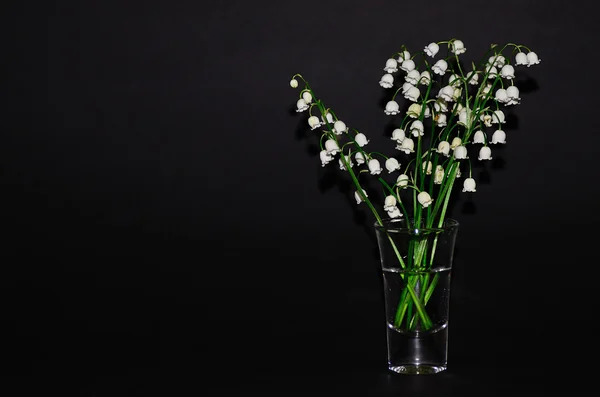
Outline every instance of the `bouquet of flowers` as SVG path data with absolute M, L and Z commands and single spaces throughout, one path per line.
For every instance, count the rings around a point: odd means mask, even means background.
M 493 44 L 478 62 L 466 67 L 459 57 L 467 50 L 462 40 L 452 39 L 447 41 L 433 42 L 414 54 L 404 45 L 386 61 L 379 83 L 382 88 L 391 91 L 391 97 L 385 106 L 384 114 L 399 117 L 390 138 L 395 146 L 394 153 L 390 155 L 368 150 L 369 139 L 366 135 L 350 126 L 319 98 L 306 79 L 301 74 L 295 74 L 290 81 L 291 87 L 297 88 L 302 85 L 296 105 L 298 112 L 308 113 L 308 127 L 320 135 L 320 160 L 323 167 L 337 160 L 341 172 L 348 174 L 355 187 L 354 196 L 358 205 L 364 203 L 373 214 L 378 225 L 383 225 L 386 220 L 402 218 L 409 229 L 436 229 L 444 226 L 449 201 L 456 179 L 465 174 L 462 183 L 462 192 L 476 192 L 477 181 L 473 178 L 471 158 L 476 156 L 478 161 L 490 161 L 493 155 L 492 146 L 505 144 L 507 140 L 505 109 L 521 103 L 519 88 L 515 84 L 515 74 L 519 67 L 529 67 L 541 63 L 537 54 L 524 45 L 509 43 L 502 46 Z M 400 327 L 404 322 L 407 328 L 413 329 L 419 324 L 425 330 L 433 325 L 425 307 L 436 285 L 435 278 L 406 280 L 407 287 L 396 308 L 394 326 Z M 426 240 L 409 247 L 408 256 L 395 249 L 397 260 L 403 269 L 424 270 L 432 263 L 437 243 Z M 365 177 L 378 182 L 385 198 L 383 203 L 372 203 Z M 404 110 L 400 110 L 399 97 L 406 99 Z

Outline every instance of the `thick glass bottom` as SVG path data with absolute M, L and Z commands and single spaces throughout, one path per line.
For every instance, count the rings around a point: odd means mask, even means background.
M 435 374 L 446 370 L 447 368 L 446 366 L 420 365 L 409 364 L 407 365 L 403 365 L 391 366 L 387 367 L 392 371 L 401 374 Z

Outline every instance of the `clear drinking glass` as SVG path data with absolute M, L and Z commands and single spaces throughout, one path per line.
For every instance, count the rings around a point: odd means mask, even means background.
M 416 227 L 411 219 L 396 218 L 383 220 L 382 224 L 375 224 L 382 269 L 387 332 L 388 368 L 394 372 L 406 374 L 432 374 L 447 370 L 448 354 L 448 327 L 452 261 L 459 224 L 454 219 L 446 219 L 441 227 Z

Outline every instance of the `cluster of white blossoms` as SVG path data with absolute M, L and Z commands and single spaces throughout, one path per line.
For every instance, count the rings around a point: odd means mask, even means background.
M 507 44 L 500 51 L 494 44 L 477 67 L 473 62 L 471 70 L 464 70 L 458 56 L 468 51 L 461 40 L 454 39 L 449 41 L 433 42 L 424 47 L 423 51 L 413 55 L 403 46 L 401 51 L 386 60 L 379 84 L 386 89 L 395 89 L 393 96 L 384 106 L 384 114 L 392 116 L 402 116 L 401 106 L 396 99 L 400 95 L 411 104 L 390 136 L 400 156 L 414 157 L 403 170 L 396 156 L 386 156 L 378 152 L 367 152 L 365 148 L 369 141 L 364 134 L 350 128 L 320 101 L 315 101 L 313 92 L 301 75 L 295 75 L 289 84 L 294 88 L 298 87 L 298 76 L 306 83 L 296 104 L 296 112 L 309 112 L 308 124 L 311 130 L 322 129 L 320 159 L 323 167 L 339 156 L 338 164 L 341 170 L 351 172 L 357 188 L 355 196 L 357 204 L 368 200 L 368 196 L 351 169 L 355 166 L 362 166 L 357 175 L 367 173 L 376 177 L 384 186 L 387 193 L 383 207 L 391 219 L 402 216 L 404 208 L 399 192 L 408 189 L 415 190 L 418 204 L 427 209 L 434 201 L 432 194 L 449 194 L 445 186 L 461 175 L 461 167 L 469 172 L 469 177 L 463 181 L 463 192 L 476 192 L 476 183 L 471 174 L 471 165 L 468 153 L 468 145 L 479 145 L 477 160 L 484 161 L 493 159 L 490 145 L 506 143 L 506 134 L 503 128 L 506 118 L 503 108 L 519 104 L 521 100 L 519 90 L 515 84 L 516 67 L 537 65 L 541 62 L 536 53 L 521 45 Z M 398 173 L 394 183 L 386 183 L 379 175 Z M 448 50 L 445 57 L 432 61 L 438 55 L 442 44 L 447 44 Z M 514 64 L 502 53 L 509 47 L 514 55 Z M 314 106 L 320 111 L 320 115 L 311 114 Z M 425 183 L 425 178 L 431 178 L 431 183 Z

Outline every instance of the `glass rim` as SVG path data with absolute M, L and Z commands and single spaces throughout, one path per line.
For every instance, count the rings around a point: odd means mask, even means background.
M 404 232 L 408 231 L 412 232 L 419 231 L 433 231 L 438 232 L 443 231 L 447 231 L 458 228 L 460 224 L 458 221 L 452 218 L 445 218 L 443 227 L 413 228 L 406 227 L 406 220 L 403 216 L 402 218 L 382 218 L 382 224 L 376 221 L 374 224 L 375 229 L 379 231 L 392 232 Z M 399 225 L 394 225 L 395 222 Z M 402 223 L 405 226 L 401 226 Z

